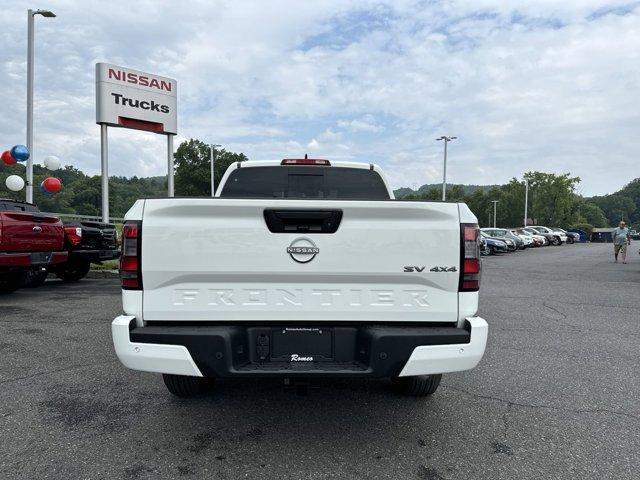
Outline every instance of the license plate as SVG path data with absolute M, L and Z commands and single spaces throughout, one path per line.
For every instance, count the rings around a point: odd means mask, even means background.
M 51 257 L 51 253 L 49 252 L 40 252 L 36 253 L 31 253 L 30 256 L 32 265 L 33 264 L 46 264 L 50 262 Z
M 329 328 L 295 327 L 275 329 L 272 333 L 272 348 L 271 359 L 278 361 L 303 362 L 325 361 L 333 359 L 333 330 Z

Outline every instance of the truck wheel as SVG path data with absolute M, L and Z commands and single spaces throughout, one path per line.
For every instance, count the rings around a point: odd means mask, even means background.
M 22 285 L 24 276 L 23 272 L 10 271 L 6 272 L 0 273 L 0 294 L 6 294 L 11 293 L 18 289 Z
M 420 376 L 398 377 L 392 378 L 392 383 L 396 390 L 403 394 L 410 396 L 417 396 L 419 397 L 431 395 L 436 391 L 440 383 L 442 377 L 441 373 L 436 375 Z
M 213 379 L 207 379 L 200 377 L 167 374 L 163 374 L 163 380 L 170 393 L 179 397 L 193 397 L 205 391 L 207 386 L 213 384 Z
M 78 281 L 86 276 L 90 269 L 90 262 L 85 260 L 71 260 L 66 263 L 59 267 L 59 268 L 56 272 L 57 277 L 61 279 L 66 282 L 74 282 Z

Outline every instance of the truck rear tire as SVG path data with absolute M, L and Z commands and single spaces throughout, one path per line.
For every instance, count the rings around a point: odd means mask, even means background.
M 435 375 L 419 376 L 397 377 L 392 378 L 392 384 L 397 391 L 405 395 L 420 397 L 428 396 L 434 393 L 437 389 L 440 383 L 442 376 L 440 373 Z
M 184 398 L 195 396 L 205 391 L 209 385 L 212 385 L 214 379 L 207 379 L 200 377 L 167 374 L 163 374 L 163 380 L 170 393 L 176 396 Z
M 78 281 L 86 276 L 90 269 L 90 262 L 86 260 L 70 260 L 64 264 L 60 266 L 56 272 L 57 277 L 61 279 L 66 282 L 74 282 Z

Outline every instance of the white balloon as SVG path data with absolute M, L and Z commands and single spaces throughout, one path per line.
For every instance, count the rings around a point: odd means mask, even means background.
M 55 156 L 48 156 L 44 158 L 44 166 L 48 169 L 54 171 L 60 168 L 61 164 L 61 162 L 59 158 Z
M 11 175 L 6 178 L 5 184 L 7 188 L 12 191 L 16 192 L 21 190 L 25 187 L 25 182 L 21 176 L 15 175 Z

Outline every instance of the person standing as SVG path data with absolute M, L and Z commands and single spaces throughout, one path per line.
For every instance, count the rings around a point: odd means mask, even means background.
M 619 261 L 618 260 L 618 255 L 620 254 L 622 258 L 622 263 L 626 263 L 626 254 L 627 246 L 630 242 L 629 235 L 629 230 L 626 226 L 626 222 L 621 221 L 618 227 L 614 229 L 612 233 L 612 237 L 614 245 L 614 252 L 615 262 Z

